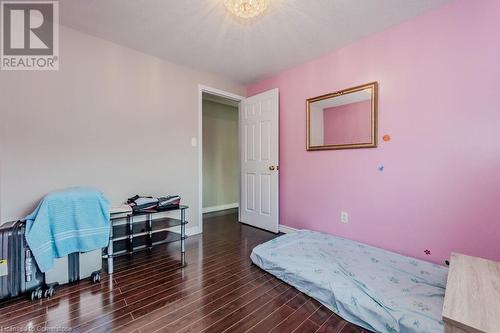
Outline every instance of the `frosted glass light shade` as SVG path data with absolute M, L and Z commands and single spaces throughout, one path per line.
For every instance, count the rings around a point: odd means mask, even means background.
M 224 0 L 224 4 L 229 11 L 234 15 L 240 18 L 247 19 L 254 18 L 260 15 L 265 11 L 268 6 L 270 0 Z

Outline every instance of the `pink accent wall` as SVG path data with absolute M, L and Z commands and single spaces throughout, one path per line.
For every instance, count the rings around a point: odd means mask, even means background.
M 323 129 L 324 144 L 336 144 L 359 143 L 369 143 L 371 139 L 371 101 L 368 100 L 327 108 L 323 110 Z
M 280 88 L 280 224 L 296 228 L 306 228 L 331 233 L 430 261 L 442 263 L 454 251 L 500 260 L 500 73 L 500 0 L 456 0 L 448 5 L 383 32 L 373 35 L 320 58 L 248 87 L 248 96 L 276 87 Z M 305 147 L 305 99 L 365 83 L 379 81 L 379 148 L 306 152 Z M 340 211 L 349 212 L 349 224 L 340 224 Z M 391 134 L 392 140 L 386 143 L 380 139 L 385 134 Z M 424 255 L 425 248 L 431 250 L 431 256 Z M 382 173 L 378 169 L 379 164 L 386 167 Z

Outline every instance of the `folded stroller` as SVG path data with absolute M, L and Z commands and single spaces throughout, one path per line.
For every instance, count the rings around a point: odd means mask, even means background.
M 134 212 L 142 211 L 147 210 L 155 210 L 159 211 L 166 210 L 170 210 L 179 208 L 181 199 L 180 195 L 172 195 L 164 197 L 156 198 L 152 197 L 148 197 L 136 195 L 137 196 L 132 197 L 127 200 L 127 204 L 131 206 Z
M 153 209 L 157 209 L 158 205 L 158 200 L 157 198 L 149 197 L 144 197 L 137 195 L 133 197 L 132 197 L 127 200 L 127 204 L 128 204 L 132 207 L 133 211 L 137 211 Z
M 173 196 L 162 197 L 158 198 L 158 210 L 166 210 L 179 208 L 180 204 L 181 197 L 177 195 L 171 195 Z

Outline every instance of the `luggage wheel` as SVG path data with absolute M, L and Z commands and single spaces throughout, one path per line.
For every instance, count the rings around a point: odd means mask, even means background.
M 44 296 L 45 298 L 49 298 L 53 296 L 55 293 L 55 286 L 51 286 L 47 288 L 44 292 Z
M 94 272 L 93 274 L 92 272 L 91 279 L 92 283 L 94 283 L 95 284 L 100 282 L 101 281 L 101 277 L 100 272 Z
M 31 301 L 33 301 L 41 299 L 44 293 L 43 292 L 42 288 L 38 288 L 32 291 L 30 297 Z

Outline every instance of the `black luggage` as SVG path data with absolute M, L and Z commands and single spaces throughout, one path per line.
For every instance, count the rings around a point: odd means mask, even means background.
M 25 224 L 19 221 L 4 224 L 0 226 L 0 300 L 16 297 L 20 295 L 29 293 L 32 299 L 37 299 L 43 297 L 43 274 L 38 269 L 24 238 Z
M 0 226 L 0 301 L 26 294 L 33 300 L 45 297 L 50 297 L 54 294 L 56 285 L 69 283 L 90 277 L 90 279 L 94 284 L 100 281 L 100 273 L 102 266 L 102 249 L 99 249 L 84 253 L 73 253 L 65 257 L 56 259 L 53 268 L 44 274 L 38 268 L 24 237 L 25 233 L 25 222 L 11 222 Z

